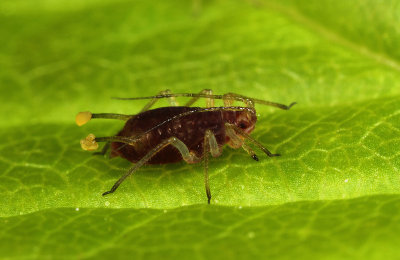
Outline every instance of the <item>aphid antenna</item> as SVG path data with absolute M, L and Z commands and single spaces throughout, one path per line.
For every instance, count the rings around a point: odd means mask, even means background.
M 188 97 L 209 98 L 213 99 L 232 100 L 239 101 L 244 103 L 250 106 L 254 103 L 266 105 L 276 107 L 284 110 L 288 110 L 294 105 L 298 103 L 294 102 L 293 101 L 290 105 L 286 105 L 269 101 L 243 96 L 238 94 L 230 93 L 222 95 L 207 94 L 201 93 L 167 93 L 169 94 L 164 94 L 152 96 L 142 97 L 125 98 L 117 97 L 112 97 L 112 99 L 121 100 L 137 100 L 152 99 L 156 99 L 176 97 Z

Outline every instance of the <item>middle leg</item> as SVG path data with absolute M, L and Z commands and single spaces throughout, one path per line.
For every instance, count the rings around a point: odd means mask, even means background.
M 210 152 L 213 157 L 217 157 L 221 155 L 222 151 L 217 142 L 215 136 L 211 130 L 207 130 L 205 134 L 203 146 L 203 151 L 204 171 L 204 179 L 206 191 L 206 193 L 208 200 L 208 204 L 210 204 L 211 197 L 211 193 L 209 183 L 208 166 L 209 154 Z

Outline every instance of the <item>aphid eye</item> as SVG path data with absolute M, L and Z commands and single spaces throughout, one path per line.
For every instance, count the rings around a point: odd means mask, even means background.
M 247 128 L 247 125 L 245 123 L 241 122 L 240 124 L 239 122 L 239 127 L 243 129 Z

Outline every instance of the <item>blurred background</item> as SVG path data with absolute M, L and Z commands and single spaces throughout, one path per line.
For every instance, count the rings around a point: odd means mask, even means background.
M 367 99 L 398 93 L 399 71 L 399 9 L 397 1 L 350 1 L 276 1 L 133 1 L 55 1 L 51 0 L 17 1 L 4 0 L 0 3 L 2 47 L 0 51 L 1 73 L 1 104 L 3 116 L 2 124 L 18 124 L 22 122 L 69 122 L 77 111 L 84 109 L 99 111 L 131 112 L 132 103 L 112 101 L 109 97 L 116 96 L 130 97 L 150 95 L 167 88 L 175 92 L 197 92 L 208 87 L 219 93 L 233 91 L 285 103 L 297 100 L 303 107 L 311 105 L 323 106 L 341 103 L 352 103 Z

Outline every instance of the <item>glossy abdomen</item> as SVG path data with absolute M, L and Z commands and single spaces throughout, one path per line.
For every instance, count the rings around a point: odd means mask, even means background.
M 144 156 L 152 149 L 163 141 L 171 137 L 176 137 L 186 144 L 189 150 L 195 153 L 199 157 L 203 157 L 203 143 L 206 130 L 209 129 L 213 132 L 219 145 L 222 146 L 226 143 L 223 115 L 224 112 L 220 110 L 207 111 L 202 108 L 194 107 L 162 107 L 141 113 L 129 119 L 122 130 L 116 136 L 135 137 L 139 137 L 139 140 L 133 146 L 115 142 L 111 143 L 111 157 L 120 156 L 132 162 L 136 162 Z M 148 164 L 161 164 L 178 162 L 182 160 L 181 154 L 170 144 L 159 152 L 149 160 Z M 181 113 L 187 113 L 183 117 Z

